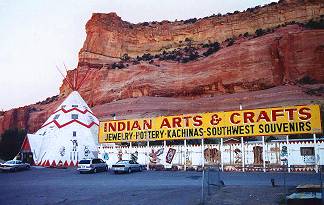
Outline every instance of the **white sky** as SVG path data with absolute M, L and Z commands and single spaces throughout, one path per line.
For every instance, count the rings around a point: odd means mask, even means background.
M 38 102 L 48 97 L 59 94 L 59 88 L 62 82 L 62 78 L 54 66 L 58 65 L 64 71 L 63 61 L 69 69 L 76 67 L 78 61 L 77 57 L 78 53 L 82 46 L 86 36 L 85 29 L 85 25 L 93 13 L 99 12 L 103 13 L 116 12 L 123 20 L 135 23 L 147 21 L 175 20 L 204 17 L 214 14 L 232 12 L 236 10 L 242 10 L 258 5 L 262 5 L 270 2 L 273 0 L 195 0 L 105 0 L 0 0 L 0 110 L 7 110 L 11 108 L 18 107 Z

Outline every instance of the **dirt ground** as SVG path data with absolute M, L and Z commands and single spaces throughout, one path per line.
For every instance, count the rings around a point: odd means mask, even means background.
M 274 187 L 268 186 L 240 186 L 228 185 L 230 186 L 219 187 L 211 186 L 208 195 L 208 188 L 205 192 L 205 203 L 203 204 L 210 205 L 247 205 L 245 204 L 252 205 L 273 205 L 284 204 L 284 198 L 285 190 L 283 186 L 278 186 Z M 292 193 L 295 187 L 291 187 L 287 188 L 287 193 Z

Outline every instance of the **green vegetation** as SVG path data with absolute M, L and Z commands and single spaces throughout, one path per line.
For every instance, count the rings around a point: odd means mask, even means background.
M 323 18 L 318 21 L 311 20 L 307 23 L 305 25 L 306 28 L 313 29 L 324 29 L 324 20 Z
M 22 144 L 25 137 L 27 133 L 24 129 L 14 128 L 9 128 L 11 129 L 7 129 L 1 136 L 0 147 L 0 158 L 5 160 L 9 160 L 14 158 L 20 150 Z
M 214 42 L 214 43 L 209 44 L 205 44 L 204 43 L 203 48 L 207 48 L 208 46 L 208 50 L 202 54 L 206 57 L 216 52 L 221 48 L 219 43 L 218 42 Z

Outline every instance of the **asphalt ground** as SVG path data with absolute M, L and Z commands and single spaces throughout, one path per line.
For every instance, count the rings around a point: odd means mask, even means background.
M 166 171 L 150 171 L 136 172 L 129 174 L 115 174 L 109 171 L 93 174 L 80 174 L 74 169 L 57 169 L 32 167 L 30 170 L 13 173 L 0 173 L 0 205 L 11 204 L 89 204 L 93 205 L 98 204 L 129 204 L 140 205 L 151 204 L 158 205 L 166 204 L 171 205 L 175 204 L 196 205 L 200 204 L 202 195 L 201 189 L 202 181 L 202 172 Z M 204 199 L 206 204 L 243 204 L 257 201 L 256 197 L 262 198 L 262 193 L 266 194 L 271 202 L 276 203 L 277 198 L 271 197 L 271 190 L 276 190 L 277 194 L 283 191 L 284 175 L 286 178 L 286 182 L 289 188 L 300 184 L 319 183 L 319 175 L 312 173 L 292 173 L 288 174 L 278 173 L 248 173 L 232 172 L 220 173 L 220 179 L 224 181 L 225 187 L 221 189 L 210 186 L 209 195 L 207 190 L 208 178 L 210 183 L 218 180 L 218 172 L 211 172 L 204 177 Z M 275 179 L 277 189 L 271 186 L 271 179 Z M 245 196 L 244 200 L 236 197 L 235 192 L 239 191 L 240 197 Z M 251 197 L 250 192 L 255 193 L 260 196 Z M 222 200 L 217 199 L 222 196 Z

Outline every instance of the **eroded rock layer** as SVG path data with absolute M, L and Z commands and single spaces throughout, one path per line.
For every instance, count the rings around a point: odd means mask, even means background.
M 262 7 L 257 7 L 244 12 L 221 16 L 214 16 L 196 20 L 169 22 L 168 21 L 133 24 L 123 21 L 115 14 L 94 14 L 86 25 L 87 37 L 79 54 L 79 63 L 77 68 L 68 72 L 67 80 L 77 76 L 79 84 L 88 71 L 88 77 L 79 91 L 82 96 L 92 108 L 98 119 L 110 119 L 112 113 L 116 113 L 118 119 L 147 117 L 185 113 L 234 110 L 242 103 L 244 108 L 256 108 L 276 106 L 307 104 L 314 103 L 324 105 L 324 29 L 320 27 L 315 29 L 302 25 L 312 19 L 317 20 L 324 17 L 324 3 L 320 0 L 287 0 Z M 24 128 L 29 132 L 35 132 L 71 91 L 66 81 L 62 82 L 59 95 L 38 103 L 0 113 L 0 133 L 9 128 L 15 127 Z

